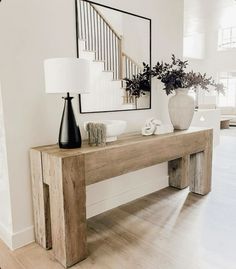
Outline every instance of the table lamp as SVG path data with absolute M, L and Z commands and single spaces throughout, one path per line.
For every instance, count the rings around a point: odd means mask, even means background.
M 61 122 L 58 142 L 60 148 L 70 149 L 71 148 L 81 148 L 81 135 L 79 127 L 76 123 L 71 100 L 74 98 L 70 96 L 70 93 L 75 93 L 79 94 L 88 93 L 90 86 L 90 74 L 89 61 L 84 59 L 74 58 L 52 58 L 44 61 L 45 83 L 45 88 L 47 93 L 67 93 L 67 96 L 62 98 L 65 100 L 63 112 Z

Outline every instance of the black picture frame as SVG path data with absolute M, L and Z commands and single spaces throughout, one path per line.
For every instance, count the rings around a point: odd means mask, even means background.
M 152 20 L 149 18 L 133 13 L 123 10 L 98 3 L 88 0 L 75 0 L 75 13 L 76 33 L 76 55 L 78 59 L 79 57 L 79 43 L 78 39 L 79 39 L 78 19 L 78 1 L 82 1 L 90 3 L 96 5 L 116 11 L 121 12 L 125 14 L 134 16 L 143 19 L 147 20 L 149 23 L 149 56 L 150 54 L 149 59 L 150 68 L 152 65 Z M 150 95 L 150 102 L 149 107 L 145 108 L 140 108 L 116 110 L 95 111 L 83 112 L 82 109 L 82 105 L 80 93 L 79 96 L 79 110 L 80 114 L 102 113 L 113 112 L 137 111 L 148 110 L 152 109 L 152 82 L 150 78 L 150 88 L 151 86 Z

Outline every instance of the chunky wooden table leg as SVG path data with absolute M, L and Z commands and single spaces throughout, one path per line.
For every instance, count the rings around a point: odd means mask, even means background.
M 194 154 L 191 155 L 190 160 L 190 191 L 201 195 L 205 195 L 211 191 L 212 171 L 212 149 L 213 151 L 212 144 L 212 133 L 210 133 L 207 139 L 207 145 L 204 151 Z
M 60 158 L 48 155 L 43 157 L 43 164 L 45 169 L 49 172 L 47 182 L 50 182 L 50 186 L 49 190 L 50 194 L 51 218 L 53 251 L 56 259 L 65 267 L 69 267 L 86 258 L 87 256 L 86 219 L 86 195 L 85 186 L 84 163 L 84 157 L 81 155 Z
M 211 162 L 209 161 L 210 155 L 206 152 L 201 152 L 190 156 L 190 191 L 201 195 L 205 195 L 211 191 Z
M 169 183 L 169 186 L 174 187 L 179 189 L 183 189 L 189 186 L 189 174 L 190 156 L 188 155 L 185 156 L 168 162 Z
M 32 189 L 32 193 L 34 208 L 34 216 L 35 234 L 35 238 L 36 242 L 44 248 L 49 249 L 52 247 L 51 232 L 50 214 L 49 193 L 49 189 L 48 185 L 43 182 L 43 173 L 41 153 L 40 151 L 31 149 L 30 153 L 31 167 Z

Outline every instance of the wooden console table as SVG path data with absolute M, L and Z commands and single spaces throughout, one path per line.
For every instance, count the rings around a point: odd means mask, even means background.
M 169 179 L 169 185 L 181 189 L 190 186 L 190 191 L 202 195 L 207 194 L 211 189 L 212 151 L 212 129 L 196 128 L 184 131 L 180 131 L 169 134 L 145 137 L 138 134 L 128 135 L 122 137 L 117 141 L 109 144 L 105 147 L 90 147 L 84 144 L 81 149 L 77 149 L 67 150 L 59 149 L 57 145 L 45 146 L 34 148 L 30 150 L 32 178 L 36 242 L 46 249 L 53 248 L 53 252 L 57 260 L 66 267 L 71 266 L 87 257 L 86 222 L 86 186 L 104 180 L 163 162 L 168 161 Z

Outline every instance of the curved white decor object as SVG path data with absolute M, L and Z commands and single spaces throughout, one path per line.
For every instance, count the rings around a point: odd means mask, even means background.
M 169 103 L 168 105 L 169 111 L 169 115 L 172 123 L 175 130 L 185 130 L 189 128 L 194 114 L 194 110 L 195 106 L 193 97 L 189 96 L 188 93 L 189 88 L 180 88 L 175 90 L 176 94 L 169 99 Z
M 86 126 L 89 122 L 98 123 L 102 123 L 106 125 L 106 142 L 111 142 L 116 141 L 118 136 L 124 133 L 125 130 L 127 126 L 127 122 L 122 120 L 102 120 L 100 121 L 88 121 L 84 123 L 84 128 L 86 131 Z

